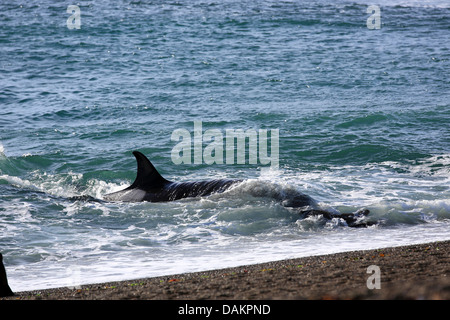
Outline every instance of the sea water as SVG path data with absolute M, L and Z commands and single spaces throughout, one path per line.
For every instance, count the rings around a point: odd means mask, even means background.
M 254 0 L 124 1 L 82 1 L 62 4 L 46 0 L 0 3 L 0 246 L 12 290 L 16 291 L 198 271 L 296 257 L 450 239 L 450 52 L 450 6 L 448 1 L 397 0 L 372 2 L 315 0 L 307 1 Z M 278 130 L 279 163 L 276 167 L 257 162 L 233 163 L 173 163 L 172 154 L 177 142 L 170 138 L 174 131 L 182 129 L 194 134 L 194 123 L 202 122 L 202 130 Z M 246 179 L 243 183 L 224 193 L 198 199 L 187 199 L 166 203 L 115 203 L 92 200 L 132 184 L 137 172 L 132 150 L 144 152 L 164 177 L 174 181 L 220 178 Z M 270 198 L 253 196 L 261 190 L 261 194 L 294 190 L 308 194 L 329 210 L 351 212 L 365 207 L 372 212 L 367 219 L 380 222 L 369 228 L 351 228 L 338 218 L 328 221 L 318 216 L 304 219 Z

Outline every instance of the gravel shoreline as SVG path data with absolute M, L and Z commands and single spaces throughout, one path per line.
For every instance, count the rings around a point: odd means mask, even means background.
M 311 300 L 346 299 L 359 300 L 373 299 L 378 300 L 405 299 L 450 300 L 450 240 L 423 244 L 370 250 L 346 252 L 335 254 L 306 257 L 224 269 L 124 281 L 84 285 L 77 289 L 61 288 L 16 292 L 14 296 L 1 299 L 5 300 L 182 300 L 287 300 L 296 299 Z M 369 266 L 375 266 L 375 270 L 379 269 L 379 277 Z M 375 288 L 378 283 L 381 289 Z

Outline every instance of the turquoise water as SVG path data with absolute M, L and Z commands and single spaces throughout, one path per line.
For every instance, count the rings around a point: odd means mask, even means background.
M 81 29 L 68 29 L 67 5 L 44 0 L 0 5 L 0 247 L 13 291 L 200 270 L 315 254 L 450 239 L 450 80 L 450 7 L 446 1 L 379 1 L 381 29 L 368 29 L 369 3 L 362 1 L 149 1 L 79 2 Z M 194 121 L 202 121 L 203 130 L 279 130 L 279 168 L 257 164 L 175 164 L 170 155 L 177 142 L 170 139 L 176 129 L 194 130 Z M 134 149 L 145 153 L 166 178 L 178 181 L 223 177 L 249 180 L 235 190 L 203 199 L 190 199 L 169 203 L 115 203 L 87 201 L 79 195 L 97 198 L 131 184 L 135 176 Z M 365 207 L 372 211 L 370 219 L 381 221 L 380 225 L 366 229 L 350 229 L 340 221 L 309 218 L 304 220 L 269 198 L 250 196 L 260 189 L 270 193 L 295 189 L 309 194 L 327 208 L 348 212 Z

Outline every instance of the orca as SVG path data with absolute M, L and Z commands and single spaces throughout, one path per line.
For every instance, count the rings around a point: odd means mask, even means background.
M 103 199 L 107 201 L 138 202 L 146 201 L 151 202 L 164 202 L 173 201 L 185 198 L 196 197 L 203 197 L 211 195 L 215 193 L 221 193 L 243 182 L 245 180 L 233 179 L 222 179 L 204 180 L 188 182 L 175 182 L 164 179 L 145 155 L 138 151 L 132 151 L 137 161 L 137 174 L 134 182 L 128 187 L 119 191 L 104 195 Z M 297 191 L 295 193 L 289 192 L 282 192 L 270 195 L 286 207 L 296 208 L 298 213 L 304 218 L 315 215 L 321 215 L 327 219 L 340 218 L 346 221 L 347 225 L 353 227 L 362 227 L 370 225 L 368 222 L 362 222 L 361 219 L 369 214 L 369 210 L 361 210 L 354 213 L 342 213 L 336 214 L 320 209 L 316 201 L 309 196 Z
M 175 182 L 169 181 L 162 177 L 145 155 L 137 151 L 132 152 L 137 162 L 137 175 L 135 180 L 132 185 L 123 190 L 108 194 L 104 196 L 104 200 L 113 201 L 136 202 L 146 201 L 151 202 L 162 202 L 173 201 L 189 197 L 201 197 L 210 195 L 214 193 L 219 193 L 228 189 L 243 180 L 220 179 L 188 182 Z

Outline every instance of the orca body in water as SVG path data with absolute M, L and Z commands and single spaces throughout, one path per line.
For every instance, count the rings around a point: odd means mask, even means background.
M 177 200 L 190 197 L 201 197 L 208 196 L 214 193 L 221 193 L 242 182 L 243 180 L 224 179 L 206 180 L 187 182 L 172 182 L 162 177 L 145 155 L 138 151 L 134 151 L 133 154 L 137 161 L 137 175 L 133 184 L 123 190 L 108 194 L 102 198 L 107 201 L 142 202 L 140 201 L 157 202 L 164 202 Z M 282 192 L 271 196 L 282 203 L 284 207 L 298 208 L 298 212 L 302 217 L 306 217 L 314 215 L 321 215 L 328 219 L 341 218 L 345 220 L 348 226 L 357 227 L 363 227 L 368 225 L 368 223 L 359 221 L 370 212 L 367 210 L 361 210 L 355 213 L 343 214 L 336 214 L 320 209 L 316 201 L 309 196 L 299 192 L 287 194 Z
M 228 189 L 243 180 L 220 179 L 189 182 L 171 182 L 162 177 L 149 160 L 141 152 L 135 151 L 133 153 L 137 161 L 137 176 L 133 184 L 125 189 L 120 191 L 105 195 L 103 199 L 111 201 L 138 202 L 142 201 L 157 202 L 175 201 L 183 198 L 208 196 L 214 193 L 220 193 Z

